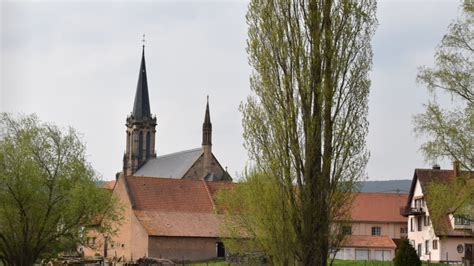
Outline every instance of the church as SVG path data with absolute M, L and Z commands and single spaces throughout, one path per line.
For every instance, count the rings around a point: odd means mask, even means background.
M 88 243 L 91 247 L 84 250 L 86 256 L 99 255 L 115 261 L 134 261 L 143 257 L 166 258 L 177 262 L 206 260 L 225 256 L 225 250 L 221 238 L 219 218 L 215 211 L 214 197 L 219 190 L 232 188 L 232 178 L 222 166 L 212 152 L 212 128 L 209 104 L 207 100 L 202 131 L 202 143 L 201 147 L 159 156 L 155 152 L 156 117 L 151 114 L 145 60 L 145 47 L 143 46 L 138 80 L 132 113 L 126 119 L 126 144 L 122 172 L 118 173 L 115 181 L 106 182 L 105 187 L 118 197 L 123 207 L 123 221 L 116 225 L 117 234 L 113 236 L 96 236 Z

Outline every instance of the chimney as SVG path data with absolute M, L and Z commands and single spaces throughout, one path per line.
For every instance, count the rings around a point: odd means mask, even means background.
M 454 160 L 453 163 L 453 167 L 454 177 L 459 177 L 460 173 L 460 162 L 458 160 Z
M 441 168 L 439 164 L 434 164 L 432 167 L 433 170 L 440 170 Z

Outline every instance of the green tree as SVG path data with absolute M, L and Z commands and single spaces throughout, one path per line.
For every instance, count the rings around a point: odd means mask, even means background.
M 428 88 L 431 98 L 424 113 L 416 115 L 414 119 L 415 131 L 419 136 L 426 136 L 430 138 L 421 148 L 426 160 L 434 161 L 442 159 L 448 159 L 458 161 L 462 170 L 472 171 L 474 166 L 474 48 L 474 2 L 470 0 L 465 0 L 463 4 L 463 14 L 449 25 L 447 32 L 436 49 L 435 58 L 435 64 L 433 68 L 421 67 L 417 80 Z M 427 194 L 430 206 L 430 213 L 435 226 L 445 230 L 444 223 L 440 223 L 448 213 L 460 215 L 472 215 L 474 203 L 474 183 L 472 179 L 472 174 L 468 174 L 464 171 L 458 171 L 459 175 L 447 183 L 431 182 L 428 187 Z M 450 109 L 445 109 L 437 102 L 438 92 L 450 95 L 454 106 Z
M 436 50 L 435 57 L 435 64 L 434 68 L 421 67 L 417 79 L 421 83 L 427 87 L 431 95 L 431 98 L 427 105 L 424 113 L 416 115 L 414 120 L 415 132 L 419 135 L 426 136 L 431 139 L 421 146 L 421 150 L 427 160 L 435 161 L 439 159 L 458 160 L 462 169 L 471 170 L 474 166 L 474 69 L 474 3 L 470 0 L 465 0 L 463 7 L 463 13 L 460 18 L 451 23 L 448 29 L 448 33 L 444 36 Z M 454 103 L 454 107 L 450 109 L 443 109 L 435 98 L 439 95 L 437 91 L 450 94 Z
M 16 117 L 3 113 L 0 116 L 0 258 L 5 264 L 20 266 L 29 265 L 55 257 L 60 252 L 72 249 L 84 242 L 89 226 L 95 225 L 99 231 L 113 233 L 111 224 L 120 218 L 118 205 L 108 192 L 96 186 L 96 174 L 86 159 L 85 147 L 72 127 L 64 132 L 54 125 L 40 122 L 36 116 L 26 116 Z
M 400 242 L 398 249 L 393 260 L 395 266 L 421 266 L 421 262 L 417 253 L 415 249 L 410 244 L 408 240 L 409 239 L 402 239 Z
M 370 40 L 376 28 L 375 1 L 370 0 L 358 1 L 300 1 L 261 1 L 255 0 L 250 2 L 247 16 L 249 61 L 254 70 L 250 80 L 253 93 L 242 107 L 245 144 L 253 162 L 252 166 L 255 171 L 266 177 L 279 194 L 280 206 L 267 214 L 269 219 L 287 220 L 289 235 L 294 234 L 293 256 L 304 265 L 326 265 L 330 247 L 330 232 L 335 220 L 341 217 L 349 193 L 341 194 L 353 190 L 355 182 L 364 177 L 368 154 L 364 143 L 368 128 L 367 113 L 370 82 L 368 76 L 372 60 Z M 285 232 L 286 228 L 272 232 L 264 228 L 267 232 L 261 235 L 283 239 L 285 235 L 275 236 L 274 232 Z

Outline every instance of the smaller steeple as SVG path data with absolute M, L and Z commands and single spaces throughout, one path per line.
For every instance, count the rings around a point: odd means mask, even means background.
M 207 96 L 207 101 L 205 115 L 202 132 L 202 145 L 212 145 L 212 124 L 210 120 L 209 101 L 209 96 Z

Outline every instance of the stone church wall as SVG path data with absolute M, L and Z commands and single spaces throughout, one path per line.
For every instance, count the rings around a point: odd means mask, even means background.
M 204 158 L 202 154 L 197 161 L 194 164 L 186 173 L 183 177 L 183 179 L 201 179 L 207 174 L 204 170 Z M 214 156 L 212 156 L 212 159 L 210 165 L 211 170 L 214 174 L 215 175 L 219 177 L 223 177 L 224 175 L 224 171 Z

